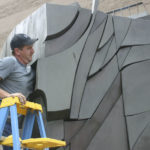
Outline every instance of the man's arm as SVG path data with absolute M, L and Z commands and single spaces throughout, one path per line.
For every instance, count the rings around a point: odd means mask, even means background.
M 0 97 L 1 99 L 9 97 L 18 97 L 21 103 L 24 104 L 26 103 L 26 97 L 21 93 L 13 93 L 11 94 L 6 91 L 2 89 L 0 89 Z M 3 79 L 1 78 L 0 78 L 1 81 Z

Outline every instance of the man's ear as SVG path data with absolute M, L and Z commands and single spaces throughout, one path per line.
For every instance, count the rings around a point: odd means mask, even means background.
M 14 54 L 18 56 L 20 55 L 20 49 L 18 48 L 14 48 Z

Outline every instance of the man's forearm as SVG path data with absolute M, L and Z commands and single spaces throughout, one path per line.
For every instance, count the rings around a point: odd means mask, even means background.
M 11 94 L 4 90 L 0 89 L 0 98 L 2 99 L 8 97 L 10 97 Z
M 0 99 L 6 98 L 9 97 L 18 97 L 21 103 L 24 104 L 26 103 L 26 97 L 21 93 L 13 93 L 11 94 L 6 91 L 2 89 L 0 89 Z
M 0 89 L 0 99 L 1 99 L 11 96 L 9 95 L 11 94 L 6 91 L 2 89 Z M 0 78 L 0 82 L 2 80 L 1 76 Z

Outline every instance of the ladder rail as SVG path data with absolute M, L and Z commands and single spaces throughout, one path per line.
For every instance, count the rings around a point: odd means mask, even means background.
M 6 123 L 7 117 L 8 117 L 9 109 L 10 108 L 6 107 L 2 109 L 1 109 L 0 113 L 1 111 L 0 124 L 0 136 L 1 138 L 4 128 L 4 127 Z
M 21 150 L 21 147 L 25 148 L 24 149 L 24 150 L 28 150 L 28 148 L 34 148 L 38 149 L 40 147 L 39 146 L 45 150 L 49 150 L 50 147 L 59 147 L 66 146 L 66 142 L 49 138 L 46 137 L 46 134 L 43 120 L 42 115 L 42 106 L 39 104 L 27 101 L 28 102 L 24 105 L 23 105 L 19 102 L 19 98 L 15 97 L 15 98 L 10 97 L 10 98 L 3 99 L 1 104 L 0 105 L 0 115 L 1 113 L 0 122 L 0 136 L 1 138 L 4 128 L 9 112 L 10 112 L 11 120 L 12 132 L 12 136 L 9 136 L 4 139 L 5 140 L 0 141 L 0 143 L 1 145 L 12 146 L 14 150 Z M 24 122 L 22 138 L 21 140 L 19 137 L 18 118 L 17 112 L 20 114 L 26 115 L 26 117 Z M 37 119 L 38 124 L 41 138 L 31 138 L 32 134 L 33 127 L 35 118 Z
M 20 150 L 21 144 L 19 138 L 19 132 L 18 123 L 17 108 L 16 104 L 12 105 L 14 106 L 10 106 L 10 110 L 11 122 L 12 131 L 13 139 L 13 149 L 16 150 Z

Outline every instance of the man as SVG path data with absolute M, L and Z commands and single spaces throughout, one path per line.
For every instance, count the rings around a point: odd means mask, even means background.
M 12 54 L 13 56 L 2 58 L 4 59 L 0 59 L 0 99 L 2 99 L 8 97 L 13 97 L 17 96 L 22 104 L 25 104 L 26 102 L 26 97 L 33 91 L 34 77 L 34 72 L 31 67 L 31 66 L 27 65 L 32 61 L 32 56 L 34 53 L 33 44 L 39 39 L 32 39 L 28 36 L 24 34 L 15 34 L 11 41 L 10 45 L 12 50 Z M 7 121 L 3 134 L 5 136 L 7 136 L 11 134 L 11 128 L 10 121 Z M 10 150 L 13 148 L 8 147 L 4 147 L 4 150 Z

